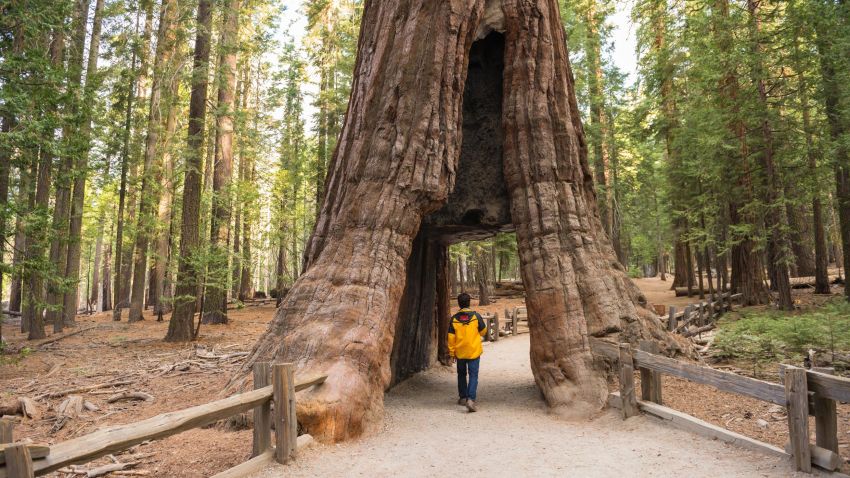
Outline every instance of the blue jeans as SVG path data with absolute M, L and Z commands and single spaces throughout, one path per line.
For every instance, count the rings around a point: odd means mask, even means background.
M 480 357 L 475 359 L 457 359 L 458 391 L 460 399 L 466 398 L 475 401 L 477 396 L 478 376 L 480 361 Z M 468 372 L 468 383 L 467 380 L 467 370 Z

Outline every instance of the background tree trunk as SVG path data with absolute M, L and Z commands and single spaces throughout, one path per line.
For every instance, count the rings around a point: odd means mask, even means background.
M 197 31 L 194 50 L 186 155 L 186 163 L 183 188 L 183 202 L 181 216 L 181 237 L 174 308 L 165 340 L 171 342 L 184 342 L 193 339 L 193 323 L 197 300 L 200 290 L 202 272 L 198 266 L 197 256 L 200 243 L 200 204 L 202 187 L 203 155 L 207 92 L 208 86 L 208 65 L 210 54 L 211 0 L 200 0 L 197 9 Z
M 144 152 L 144 161 L 136 233 L 130 308 L 128 322 L 143 321 L 143 316 L 148 256 L 148 248 L 154 231 L 155 221 L 154 206 L 159 201 L 163 171 L 160 138 L 161 130 L 169 114 L 168 109 L 173 106 L 169 100 L 168 88 L 172 83 L 166 82 L 176 71 L 172 61 L 175 57 L 176 49 L 176 33 L 178 13 L 178 4 L 172 0 L 164 0 L 161 6 L 158 39 L 154 62 L 150 101 L 150 106 Z M 163 89 L 167 90 L 163 101 Z
M 224 6 L 222 21 L 220 53 L 217 76 L 218 94 L 215 143 L 215 163 L 213 179 L 213 192 L 210 243 L 211 262 L 208 269 L 209 278 L 204 303 L 203 322 L 211 324 L 227 324 L 227 282 L 230 275 L 228 265 L 228 247 L 232 202 L 232 190 L 233 140 L 235 98 L 238 38 L 239 0 L 229 0 Z
M 98 77 L 97 69 L 103 16 L 104 0 L 96 0 L 89 49 L 86 79 L 84 86 L 81 125 L 79 130 L 80 142 L 79 148 L 75 150 L 76 154 L 75 165 L 74 187 L 71 201 L 68 248 L 65 270 L 66 279 L 71 282 L 70 289 L 64 293 L 62 322 L 68 326 L 74 326 L 76 313 L 78 308 L 83 217 L 83 211 L 85 199 L 85 190 L 88 167 L 88 158 L 91 147 L 91 134 L 92 130 L 91 121 L 92 111 L 91 106 L 94 102 Z

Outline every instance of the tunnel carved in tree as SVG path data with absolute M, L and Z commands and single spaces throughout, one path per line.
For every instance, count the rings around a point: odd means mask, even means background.
M 515 231 L 530 319 L 532 372 L 549 406 L 583 417 L 602 408 L 607 394 L 605 380 L 590 352 L 588 336 L 619 335 L 619 340 L 654 339 L 676 349 L 617 260 L 600 219 L 556 0 L 385 0 L 366 3 L 349 108 L 325 184 L 325 198 L 305 254 L 305 270 L 290 291 L 232 387 L 244 385 L 250 365 L 259 359 L 296 362 L 299 374 L 327 373 L 326 383 L 299 397 L 298 420 L 309 433 L 327 442 L 359 436 L 381 424 L 384 389 L 425 368 L 447 353 L 444 341 L 448 311 L 447 245 L 453 242 L 486 238 L 500 231 Z

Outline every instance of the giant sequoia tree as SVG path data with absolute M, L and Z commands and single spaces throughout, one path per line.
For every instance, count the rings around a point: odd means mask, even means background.
M 299 400 L 299 420 L 313 435 L 329 441 L 360 435 L 380 421 L 384 389 L 394 380 L 426 366 L 444 352 L 445 321 L 448 317 L 446 244 L 466 238 L 486 236 L 500 230 L 515 230 L 531 320 L 531 364 L 536 381 L 549 404 L 580 416 L 602 408 L 607 392 L 604 376 L 595 369 L 587 337 L 621 333 L 627 337 L 665 338 L 617 259 L 601 223 L 572 81 L 563 28 L 555 0 L 394 0 L 366 3 L 350 104 L 325 185 L 324 201 L 305 255 L 305 271 L 282 302 L 274 321 L 256 346 L 248 363 L 269 358 L 298 363 L 298 374 L 327 373 L 327 382 Z M 480 121 L 463 121 L 477 115 Z

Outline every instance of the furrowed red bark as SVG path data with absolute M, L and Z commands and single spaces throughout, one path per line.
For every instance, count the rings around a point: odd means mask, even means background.
M 208 85 L 208 65 L 210 54 L 211 0 L 200 0 L 197 9 L 197 30 L 194 52 L 188 127 L 188 132 L 183 190 L 183 204 L 181 214 L 181 233 L 174 307 L 165 341 L 174 342 L 184 342 L 193 339 L 193 322 L 201 281 L 199 269 L 196 258 L 197 250 L 200 244 L 200 204 L 202 184 L 202 170 L 203 162 L 202 149 L 204 142 L 206 105 Z
M 438 335 L 446 332 L 441 318 L 448 311 L 445 246 L 430 234 L 432 214 L 448 203 L 458 173 L 463 127 L 464 92 L 473 41 L 504 30 L 504 74 L 502 105 L 504 196 L 514 221 L 475 231 L 476 219 L 487 215 L 479 209 L 465 211 L 473 232 L 487 237 L 504 226 L 516 230 L 530 317 L 532 372 L 548 403 L 572 415 L 587 416 L 603 407 L 607 393 L 603 372 L 595 368 L 587 337 L 620 333 L 621 340 L 651 339 L 668 340 L 658 321 L 642 304 L 646 302 L 619 264 L 600 220 L 576 102 L 557 3 L 553 0 L 493 0 L 485 6 L 485 0 L 390 0 L 366 3 L 350 104 L 337 149 L 331 160 L 323 205 L 305 255 L 305 271 L 282 302 L 272 323 L 229 388 L 243 387 L 253 361 L 270 359 L 297 363 L 299 375 L 328 374 L 325 384 L 299 397 L 299 422 L 308 432 L 324 441 L 345 440 L 376 428 L 382 416 L 383 392 L 392 380 L 391 362 L 416 370 L 446 351 Z M 410 315 L 419 317 L 419 324 L 396 325 Z
M 218 89 L 215 142 L 215 163 L 213 179 L 213 192 L 210 241 L 211 261 L 208 270 L 210 277 L 206 291 L 203 322 L 209 324 L 224 324 L 228 322 L 227 309 L 227 280 L 231 274 L 228 265 L 228 247 L 232 202 L 232 180 L 234 117 L 238 38 L 238 25 L 240 4 L 240 0 L 229 0 L 225 5 L 222 20 L 222 32 L 217 76 L 218 80 Z

